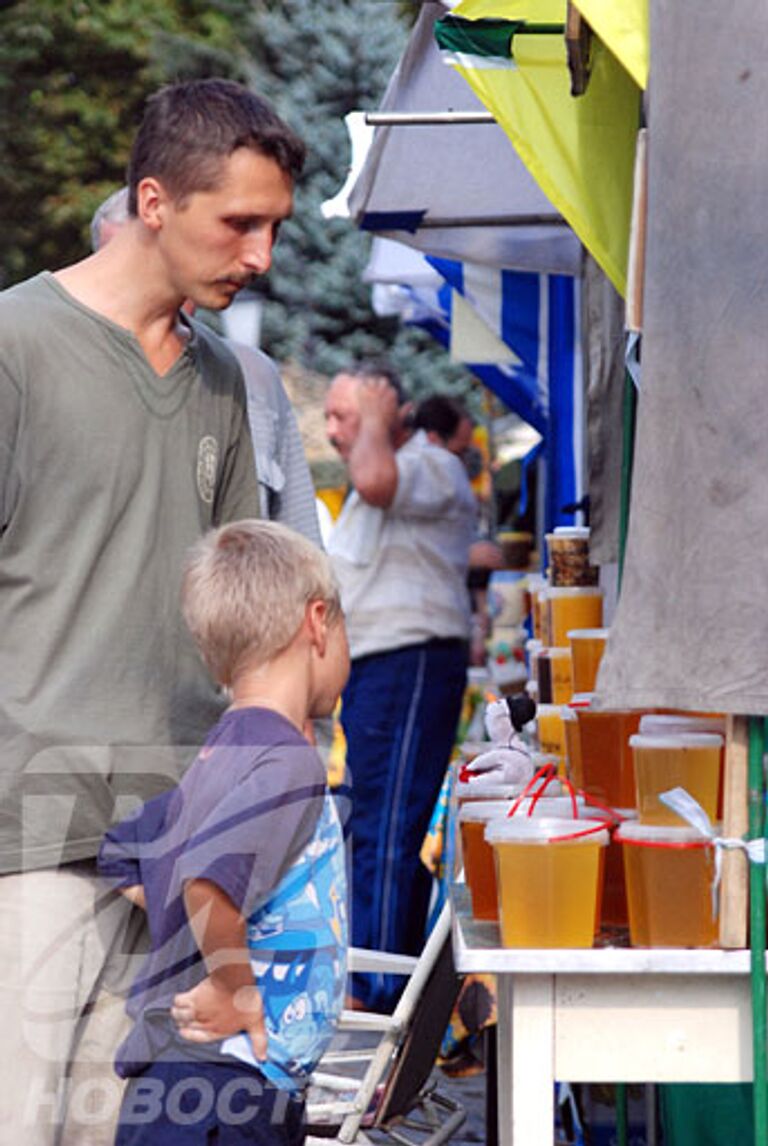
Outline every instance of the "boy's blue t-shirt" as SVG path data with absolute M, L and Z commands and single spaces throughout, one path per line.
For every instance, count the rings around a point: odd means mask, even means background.
M 152 947 L 132 988 L 127 1007 L 135 1025 L 117 1053 L 116 1069 L 123 1076 L 139 1073 L 158 1056 L 232 1062 L 233 1056 L 257 1068 L 278 1086 L 301 1086 L 327 1045 L 343 1003 L 347 941 L 345 872 L 342 835 L 334 800 L 327 792 L 325 770 L 317 752 L 286 719 L 267 709 L 245 708 L 226 712 L 177 788 L 148 803 L 106 835 L 99 859 L 101 872 L 116 888 L 144 884 Z M 218 884 L 248 921 L 248 940 L 255 979 L 263 997 L 268 1038 L 268 1062 L 256 1062 L 245 1034 L 211 1044 L 191 1044 L 179 1036 L 169 1013 L 174 994 L 191 989 L 207 972 L 188 924 L 182 896 L 185 881 L 204 878 Z

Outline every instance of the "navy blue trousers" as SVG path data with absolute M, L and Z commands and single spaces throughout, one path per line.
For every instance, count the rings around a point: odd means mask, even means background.
M 432 878 L 418 857 L 452 750 L 466 681 L 467 649 L 463 641 L 435 641 L 356 659 L 342 699 L 341 719 L 347 742 L 347 762 L 352 784 L 351 836 L 352 840 L 351 941 L 356 946 L 418 955 L 423 947 Z M 369 1010 L 390 1010 L 404 983 L 396 976 L 353 975 L 352 992 Z
M 114 1146 L 300 1146 L 304 1141 L 304 1105 L 289 1091 L 279 1090 L 246 1066 L 190 1060 L 182 1061 L 157 1061 L 140 1075 L 129 1079 L 122 1103 Z

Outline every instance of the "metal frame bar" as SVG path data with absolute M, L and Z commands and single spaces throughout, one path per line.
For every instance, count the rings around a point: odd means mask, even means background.
M 382 111 L 365 113 L 365 124 L 372 126 L 397 126 L 462 125 L 494 125 L 498 122 L 490 111 L 475 111 L 437 110 L 421 112 L 394 112 Z

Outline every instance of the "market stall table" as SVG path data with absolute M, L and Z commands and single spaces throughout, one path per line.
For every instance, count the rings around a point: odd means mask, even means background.
M 612 947 L 585 949 L 501 949 L 497 924 L 472 919 L 467 888 L 458 884 L 452 889 L 454 954 L 457 968 L 461 973 L 493 973 L 497 975 L 498 1034 L 498 1110 L 500 1146 L 552 1146 L 554 1121 L 554 1082 L 740 1082 L 752 1080 L 752 1035 L 749 952 L 714 949 L 639 949 Z

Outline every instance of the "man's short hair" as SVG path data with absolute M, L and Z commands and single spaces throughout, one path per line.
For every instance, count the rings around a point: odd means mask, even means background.
M 106 222 L 121 226 L 129 219 L 128 204 L 128 188 L 123 186 L 102 202 L 93 215 L 90 226 L 91 247 L 94 252 L 98 250 L 102 244 L 102 228 Z
M 236 82 L 219 79 L 204 79 L 164 86 L 147 99 L 143 119 L 134 143 L 128 169 L 129 215 L 137 215 L 137 184 L 145 177 L 157 177 L 178 203 L 194 192 L 214 190 L 218 185 L 223 161 L 239 148 L 246 147 L 272 159 L 293 181 L 301 174 L 306 154 L 305 144 L 263 98 Z
M 414 420 L 414 428 L 436 433 L 441 440 L 445 442 L 455 435 L 462 421 L 471 418 L 464 405 L 458 400 L 447 395 L 435 394 L 423 400 L 416 409 Z
M 230 685 L 239 666 L 246 662 L 255 665 L 267 663 L 291 643 L 303 622 L 307 603 L 318 599 L 326 602 L 331 620 L 340 614 L 339 592 L 328 558 L 322 550 L 298 533 L 273 521 L 249 519 L 228 524 L 206 534 L 192 549 L 185 568 L 182 586 L 182 610 L 187 624 L 213 677 L 222 685 Z
M 385 359 L 367 359 L 356 362 L 348 370 L 340 371 L 353 377 L 362 379 L 385 378 L 389 384 L 395 391 L 398 397 L 398 404 L 402 405 L 410 400 L 399 375 L 391 365 Z

